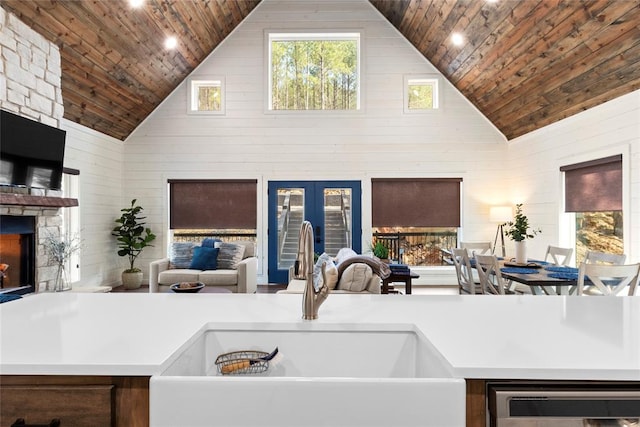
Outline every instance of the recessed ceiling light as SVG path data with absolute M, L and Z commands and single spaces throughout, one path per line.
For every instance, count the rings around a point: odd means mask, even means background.
M 129 0 L 129 3 L 132 8 L 137 8 L 141 7 L 144 3 L 145 0 Z
M 172 36 L 168 37 L 167 37 L 165 41 L 165 48 L 168 49 L 173 49 L 177 46 L 178 42 L 176 37 Z
M 456 46 L 462 46 L 464 43 L 464 36 L 460 33 L 453 33 L 451 37 L 451 39 L 452 43 Z

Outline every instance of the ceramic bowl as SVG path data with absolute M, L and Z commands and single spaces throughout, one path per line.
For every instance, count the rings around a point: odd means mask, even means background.
M 181 282 L 170 285 L 170 289 L 174 292 L 179 293 L 194 293 L 198 292 L 206 286 L 201 282 Z

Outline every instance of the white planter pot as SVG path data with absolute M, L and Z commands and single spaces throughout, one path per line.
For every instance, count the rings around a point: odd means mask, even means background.
M 521 264 L 526 264 L 527 262 L 526 240 L 521 240 L 523 241 L 515 241 L 515 262 Z
M 140 288 L 142 282 L 143 276 L 143 272 L 135 272 L 131 273 L 123 272 L 122 275 L 122 282 L 125 289 L 135 289 Z

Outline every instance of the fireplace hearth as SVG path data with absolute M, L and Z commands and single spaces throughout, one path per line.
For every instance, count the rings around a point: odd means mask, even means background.
M 28 287 L 27 292 L 35 292 L 35 264 L 36 266 L 35 251 L 36 216 L 18 216 L 2 215 L 0 218 L 0 263 L 2 266 L 3 273 L 0 279 L 0 287 L 4 290 L 9 290 L 13 288 Z

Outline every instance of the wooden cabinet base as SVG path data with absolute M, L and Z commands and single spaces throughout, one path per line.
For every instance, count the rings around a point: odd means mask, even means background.
M 36 424 L 47 425 L 54 419 L 59 419 L 63 427 L 83 426 L 132 427 L 145 427 L 149 425 L 149 377 L 72 376 L 24 376 L 2 375 L 0 379 L 0 427 L 9 426 L 19 419 L 24 419 L 27 424 Z

